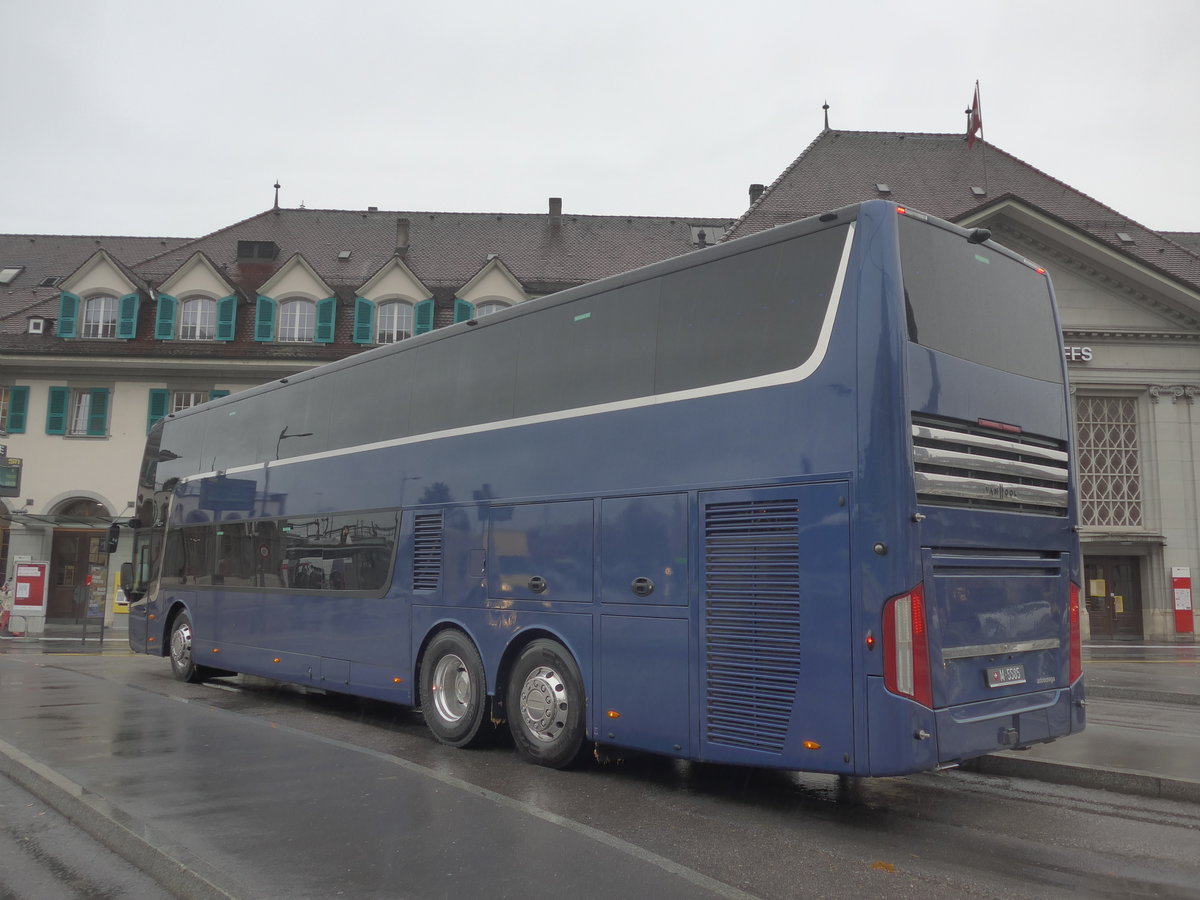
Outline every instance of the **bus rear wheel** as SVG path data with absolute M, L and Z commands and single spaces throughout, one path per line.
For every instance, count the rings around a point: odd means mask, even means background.
M 538 765 L 561 769 L 576 763 L 583 753 L 585 732 L 585 700 L 582 681 L 578 668 L 569 652 L 556 641 L 542 639 L 531 642 L 519 655 L 513 667 L 507 693 L 508 722 L 517 751 L 525 760 Z
M 484 670 L 481 658 L 472 641 L 459 630 L 446 630 L 437 635 L 424 652 L 421 663 L 420 694 L 421 709 L 428 727 L 440 743 L 455 747 L 475 746 L 482 743 L 488 735 L 484 727 L 488 708 Z

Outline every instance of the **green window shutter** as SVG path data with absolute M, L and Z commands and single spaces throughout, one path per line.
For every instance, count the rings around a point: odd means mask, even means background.
M 210 391 L 209 396 L 209 401 L 230 395 L 230 391 L 226 390 L 215 389 Z
M 314 343 L 333 343 L 335 334 L 336 308 L 336 297 L 329 297 L 316 302 L 316 325 L 314 335 Z
M 217 319 L 215 337 L 216 341 L 233 341 L 235 337 L 237 297 L 233 295 L 217 300 Z
M 91 389 L 91 393 L 87 431 L 88 436 L 106 436 L 107 432 L 109 389 Z
M 14 386 L 9 388 L 9 400 L 6 429 L 10 434 L 25 433 L 28 406 L 29 386 Z
M 137 320 L 140 301 L 139 293 L 135 292 L 120 297 L 118 303 L 118 324 L 116 336 L 122 339 L 132 339 L 136 337 Z
M 167 415 L 170 399 L 170 391 L 166 389 L 150 389 L 147 424 L 147 434 L 153 426 Z
M 353 342 L 359 344 L 371 344 L 374 338 L 375 303 L 360 297 L 355 297 L 355 305 L 353 335 Z
M 176 313 L 178 302 L 173 296 L 161 292 L 158 296 L 155 329 L 154 337 L 159 340 L 172 340 L 175 336 L 175 329 Z
M 50 387 L 47 409 L 46 428 L 46 433 L 53 435 L 64 435 L 66 431 L 66 424 L 70 395 L 70 389 L 65 387 Z
M 475 308 L 473 304 L 459 298 L 455 298 L 454 309 L 454 322 L 458 323 L 470 320 L 474 316 Z
M 256 312 L 256 320 L 254 336 L 254 340 L 258 342 L 272 342 L 274 338 L 275 319 L 277 303 L 271 298 L 260 295 L 257 297 Z
M 434 321 L 435 301 L 432 299 L 422 300 L 415 304 L 414 311 L 414 336 L 432 331 L 434 326 Z
M 76 326 L 80 303 L 80 296 L 63 290 L 60 295 L 60 309 L 57 330 L 58 337 L 71 338 L 76 337 Z

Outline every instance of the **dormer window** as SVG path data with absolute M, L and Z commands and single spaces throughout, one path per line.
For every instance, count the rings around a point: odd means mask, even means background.
M 316 319 L 316 306 L 313 301 L 305 299 L 282 300 L 279 307 L 279 319 L 277 340 L 281 342 L 310 342 L 314 339 Z
M 376 330 L 376 340 L 379 344 L 396 342 L 412 336 L 414 325 L 414 309 L 412 304 L 401 300 L 379 303 L 378 308 L 378 322 Z
M 116 338 L 117 322 L 117 297 L 110 295 L 97 295 L 85 301 L 80 337 L 85 338 Z
M 209 341 L 214 339 L 216 327 L 216 301 L 206 297 L 192 297 L 181 300 L 179 314 L 179 340 Z

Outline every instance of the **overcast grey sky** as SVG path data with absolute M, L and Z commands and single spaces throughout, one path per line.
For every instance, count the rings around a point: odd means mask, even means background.
M 827 0 L 541 3 L 198 0 L 0 0 L 0 110 L 0 232 L 199 236 L 271 207 L 275 179 L 282 181 L 281 205 L 315 208 L 522 212 L 543 211 L 548 196 L 562 196 L 567 213 L 735 217 L 745 209 L 750 182 L 770 182 L 820 133 L 825 99 L 836 130 L 961 132 L 976 79 L 981 83 L 986 140 L 1154 229 L 1200 231 L 1200 179 L 1197 170 L 1200 6 L 1196 0 L 1009 0 L 987 3 L 935 0 Z

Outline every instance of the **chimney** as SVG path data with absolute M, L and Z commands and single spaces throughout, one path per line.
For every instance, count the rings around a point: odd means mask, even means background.
M 765 191 L 765 185 L 756 183 L 749 186 L 749 196 L 750 204 L 753 205 Z
M 406 251 L 409 246 L 409 219 L 404 217 L 398 217 L 396 221 L 396 251 Z
M 549 216 L 552 225 L 560 225 L 562 213 L 562 198 L 552 197 L 549 200 Z
M 378 207 L 376 206 L 368 206 L 367 211 L 371 213 L 378 212 Z

